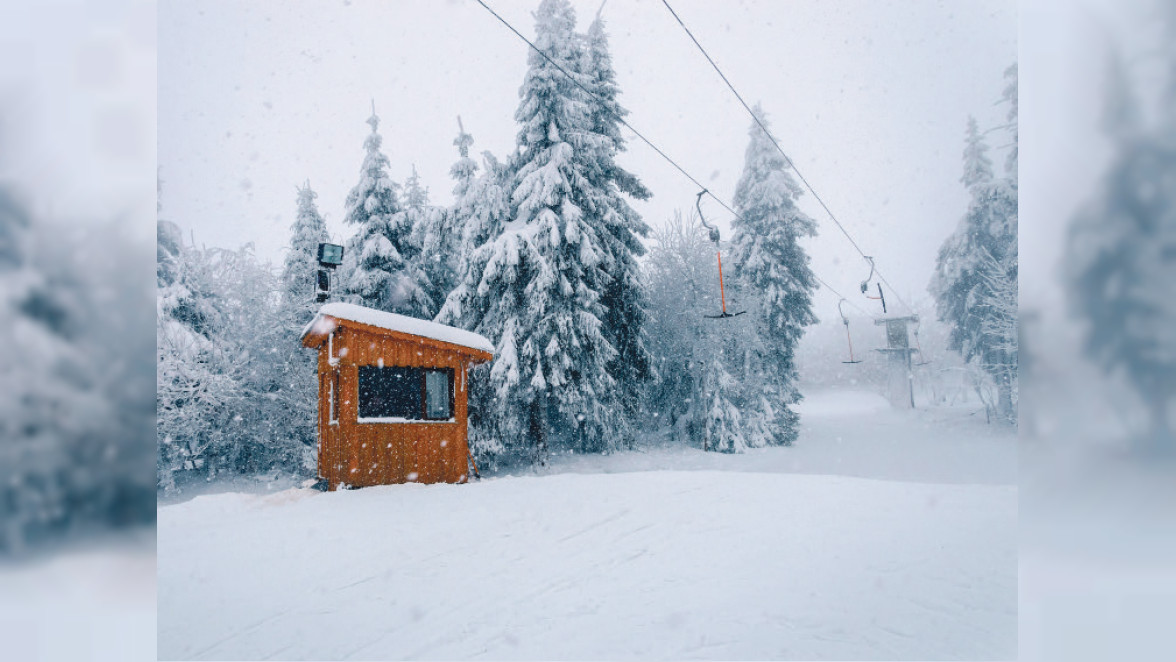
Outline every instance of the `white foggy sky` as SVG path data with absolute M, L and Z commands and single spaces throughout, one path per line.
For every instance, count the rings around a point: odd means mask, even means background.
M 161 215 L 193 233 L 198 243 L 234 247 L 252 241 L 263 258 L 280 262 L 295 212 L 295 185 L 309 178 L 333 237 L 344 241 L 352 231 L 341 222 L 344 197 L 357 180 L 371 102 L 374 97 L 394 180 L 404 181 L 414 162 L 436 205 L 452 201 L 449 168 L 457 156 L 453 143 L 458 113 L 475 139 L 474 153 L 489 150 L 501 157 L 513 148 L 517 126 L 513 119 L 529 47 L 471 1 L 268 1 L 165 2 L 159 9 L 159 160 L 163 182 Z M 995 105 L 1003 88 L 1003 71 L 1017 57 L 1017 14 L 1014 0 L 714 2 L 678 0 L 670 2 L 749 102 L 762 101 L 782 146 L 866 252 L 875 255 L 888 279 L 911 304 L 925 297 L 938 246 L 954 228 L 968 201 L 959 180 L 964 126 L 970 112 L 986 127 L 1002 123 L 1006 108 Z M 628 120 L 728 203 L 742 167 L 750 119 L 658 0 L 610 0 L 603 10 Z M 635 205 L 653 227 L 694 202 L 695 187 L 634 137 L 620 160 L 654 192 L 653 200 Z M 817 273 L 864 308 L 855 286 L 867 274 L 863 262 L 808 193 L 800 205 L 818 220 L 821 235 L 807 244 Z M 538 0 L 487 2 L 530 38 Z M 599 0 L 574 1 L 582 31 L 600 6 Z M 819 317 L 837 317 L 831 294 L 818 299 Z M 726 227 L 726 214 L 712 201 L 703 208 Z M 1006 143 L 1003 133 L 992 133 L 993 147 Z M 1003 163 L 1004 150 L 993 150 L 993 161 Z
M 44 0 L 37 2 L 10 2 L 0 6 L 0 179 L 16 186 L 36 216 L 81 222 L 118 220 L 134 239 L 154 241 L 156 132 L 156 10 L 152 0 Z

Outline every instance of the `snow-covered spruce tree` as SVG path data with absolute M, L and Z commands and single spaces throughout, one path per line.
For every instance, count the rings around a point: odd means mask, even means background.
M 224 398 L 231 397 L 235 384 L 220 368 L 224 357 L 217 350 L 214 340 L 222 319 L 205 279 L 203 254 L 194 247 L 184 246 L 181 229 L 171 222 L 160 220 L 157 229 L 157 433 L 159 447 L 157 473 L 158 487 L 164 491 L 175 490 L 179 477 L 205 468 L 208 450 L 220 441 L 217 426 L 223 422 L 217 413 Z
M 0 353 L 0 558 L 59 541 L 71 533 L 93 534 L 99 529 L 154 521 L 154 487 L 150 478 L 155 456 L 151 440 L 154 432 L 154 361 L 149 348 L 154 344 L 148 320 L 153 317 L 149 281 L 150 249 L 129 238 L 117 224 L 92 224 L 79 228 L 32 216 L 16 192 L 0 184 L 0 334 L 0 345 L 20 350 Z
M 454 198 L 453 204 L 447 211 L 446 232 L 440 243 L 447 254 L 453 280 L 446 294 L 454 289 L 464 275 L 469 245 L 466 239 L 466 235 L 474 221 L 472 217 L 483 201 L 483 191 L 481 190 L 478 164 L 470 155 L 470 148 L 474 141 L 473 135 L 466 132 L 458 116 L 459 133 L 452 143 L 458 149 L 459 157 L 450 170 L 450 177 L 455 182 L 452 190 Z M 491 160 L 494 158 L 487 153 L 486 159 Z
M 711 310 L 718 306 L 713 277 L 714 272 L 712 247 L 696 217 L 676 211 L 670 220 L 654 230 L 648 259 L 643 264 L 650 300 L 650 345 L 656 377 L 648 390 L 646 405 L 656 421 L 669 428 L 672 439 L 703 447 L 705 436 L 701 408 L 705 400 L 703 367 L 707 365 L 709 337 L 714 327 L 707 327 L 700 311 Z
M 458 117 L 459 131 L 452 144 L 458 149 L 459 157 L 450 170 L 450 175 L 454 182 L 453 192 L 454 198 L 454 204 L 451 214 L 460 221 L 464 219 L 465 213 L 462 205 L 467 202 L 467 196 L 477 179 L 478 175 L 478 166 L 475 160 L 470 157 L 470 149 L 474 141 L 473 136 L 464 129 L 460 117 Z M 459 227 L 465 224 L 458 222 Z
M 472 273 L 480 277 L 480 271 L 471 272 L 470 258 L 476 250 L 501 233 L 503 225 L 509 220 L 511 213 L 510 195 L 513 178 L 513 172 L 508 164 L 500 162 L 490 151 L 483 152 L 483 166 L 481 174 L 477 174 L 478 166 L 468 155 L 468 146 L 472 144 L 473 137 L 462 130 L 455 142 L 462 156 L 452 169 L 451 174 L 455 181 L 453 207 L 451 211 L 453 230 L 458 242 L 456 248 L 456 286 Z
M 766 444 L 759 411 L 746 416 L 747 402 L 758 404 L 754 388 L 749 389 L 731 372 L 743 369 L 743 347 L 756 347 L 744 317 L 718 322 L 703 318 L 703 312 L 720 308 L 714 249 L 696 216 L 685 217 L 677 211 L 672 219 L 654 232 L 654 242 L 645 265 L 650 293 L 650 336 L 656 376 L 648 389 L 646 406 L 669 430 L 675 440 L 713 451 L 740 452 L 746 447 Z
M 407 210 L 420 211 L 427 207 L 429 203 L 429 197 L 428 188 L 421 184 L 419 175 L 413 163 L 411 170 L 411 174 L 405 181 L 404 188 L 404 206 Z
M 1018 188 L 1019 131 L 1018 127 L 1019 117 L 1019 109 L 1018 98 L 1019 94 L 1018 67 L 1017 63 L 1013 63 L 1005 71 L 1006 86 L 1002 93 L 1002 102 L 1010 105 L 1006 115 L 1008 122 L 1007 128 L 1011 135 L 1011 148 L 1006 158 L 1005 175 L 1014 189 Z
M 64 479 L 71 469 L 71 429 L 83 416 L 74 408 L 81 404 L 88 415 L 109 416 L 94 399 L 81 400 L 85 392 L 59 371 L 82 358 L 73 347 L 64 325 L 68 311 L 53 303 L 51 290 L 31 263 L 31 217 L 14 194 L 0 186 L 0 312 L 4 317 L 0 338 L 7 350 L 0 354 L 0 534 L 0 557 L 23 551 L 28 540 L 59 526 L 66 516 L 69 487 Z
M 753 122 L 749 130 L 750 141 L 746 152 L 744 170 L 735 190 L 734 205 L 738 216 L 733 222 L 732 273 L 752 315 L 758 338 L 759 351 L 745 346 L 744 352 L 754 352 L 749 374 L 740 374 L 741 381 L 761 397 L 748 397 L 768 434 L 766 444 L 790 445 L 798 435 L 798 416 L 788 407 L 800 400 L 795 352 L 805 327 L 817 321 L 812 309 L 812 295 L 817 286 L 807 255 L 798 240 L 817 234 L 815 222 L 797 207 L 796 200 L 802 192 L 789 171 L 789 165 L 757 122 Z M 767 119 L 758 105 L 752 110 L 766 127 Z
M 298 332 L 308 320 L 304 317 L 291 318 L 292 311 L 283 309 L 271 292 L 279 287 L 278 278 L 269 265 L 260 261 L 253 255 L 251 245 L 236 251 L 218 252 L 216 290 L 220 293 L 222 309 L 227 313 L 216 343 L 228 350 L 226 372 L 234 377 L 241 396 L 226 403 L 225 407 L 238 431 L 235 442 L 216 456 L 214 466 L 219 471 L 248 475 L 274 470 L 288 475 L 305 476 L 314 465 L 314 454 L 317 393 L 313 353 L 303 350 L 298 343 Z
M 382 138 L 378 132 L 379 118 L 374 113 L 367 121 L 373 130 L 364 143 L 365 156 L 360 173 L 360 180 L 347 196 L 345 222 L 357 227 L 357 233 L 347 244 L 343 269 L 345 291 L 360 304 L 381 310 L 422 318 L 431 318 L 436 306 L 429 293 L 428 279 L 417 263 L 421 250 L 408 216 L 401 209 L 397 185 L 388 175 L 389 160 L 381 151 Z
M 420 249 L 412 265 L 422 287 L 432 305 L 429 309 L 427 317 L 431 319 L 438 311 L 439 307 L 453 287 L 455 280 L 453 246 L 452 218 L 447 209 L 430 205 L 428 188 L 422 185 L 414 164 L 410 175 L 404 182 L 404 214 L 411 231 L 410 243 Z
M 283 355 L 295 344 L 274 292 L 282 288 L 270 266 L 257 261 L 248 245 L 237 251 L 181 245 L 175 225 L 160 222 L 161 254 L 171 255 L 174 276 L 160 282 L 157 307 L 157 384 L 158 488 L 168 491 L 198 477 L 209 480 L 221 475 L 249 475 L 273 469 L 296 475 L 303 474 L 309 450 L 303 422 L 290 414 L 299 405 L 294 394 L 298 381 L 315 379 L 310 375 L 285 374 Z
M 295 220 L 291 227 L 291 236 L 285 259 L 281 277 L 282 297 L 282 307 L 292 320 L 302 319 L 309 320 L 315 309 L 314 298 L 316 275 L 318 267 L 317 256 L 318 245 L 330 239 L 324 222 L 315 202 L 317 195 L 307 182 L 297 190 L 297 208 Z
M 1071 308 L 1086 324 L 1085 342 L 1087 354 L 1109 373 L 1121 375 L 1139 396 L 1149 413 L 1149 430 L 1139 441 L 1141 450 L 1148 453 L 1171 452 L 1176 446 L 1172 409 L 1176 400 L 1176 308 L 1170 289 L 1176 281 L 1176 75 L 1170 80 L 1156 124 L 1145 122 L 1127 73 L 1117 61 L 1113 63 L 1107 95 L 1104 128 L 1115 147 L 1116 155 L 1094 198 L 1076 217 L 1070 229 L 1065 260 Z M 1172 70 L 1176 73 L 1176 53 L 1170 52 Z
M 706 398 L 703 413 L 705 433 L 705 449 L 718 452 L 733 453 L 743 452 L 748 446 L 744 431 L 744 417 L 737 402 L 742 399 L 741 385 L 728 371 L 723 357 L 713 357 L 705 362 L 702 394 Z
M 484 152 L 482 174 L 467 180 L 455 174 L 455 202 L 452 211 L 456 231 L 459 235 L 456 283 L 438 316 L 437 321 L 477 331 L 497 342 L 502 331 L 501 306 L 490 297 L 490 283 L 485 291 L 480 290 L 483 276 L 494 253 L 493 240 L 501 236 L 511 215 L 510 186 L 513 176 L 509 168 L 488 152 Z M 510 440 L 499 431 L 500 405 L 496 398 L 496 389 L 491 386 L 489 372 L 502 358 L 497 356 L 493 364 L 483 364 L 473 368 L 469 382 L 469 446 L 477 462 L 481 467 L 493 466 L 505 450 L 504 439 Z M 472 172 L 476 166 L 471 160 L 464 166 Z M 464 181 L 469 182 L 462 192 Z
M 1015 337 L 996 337 L 985 331 L 994 329 L 992 318 L 1008 307 L 1016 308 L 1016 302 L 1002 301 L 999 297 L 1016 291 L 1015 287 L 993 287 L 992 278 L 999 277 L 1016 280 L 1017 227 L 1018 223 L 1016 192 L 1007 178 L 996 178 L 987 154 L 988 148 L 974 118 L 969 118 L 964 156 L 964 171 L 961 181 L 972 195 L 969 207 L 955 231 L 940 248 L 935 272 L 930 288 L 936 300 L 938 317 L 950 326 L 949 348 L 960 352 L 966 361 L 976 363 L 993 379 L 998 392 L 997 405 L 998 413 L 1007 420 L 1016 420 L 1016 367 L 1018 358 Z M 1001 269 L 993 269 L 992 264 L 1001 265 Z
M 980 330 L 984 343 L 995 351 L 1007 356 L 1020 357 L 1019 344 L 1018 247 L 1014 244 L 999 261 L 989 254 L 987 250 L 982 251 L 979 269 L 980 278 L 985 286 L 975 307 L 983 311 Z M 1019 402 L 1019 376 L 1020 358 L 994 364 L 985 368 L 996 384 L 1010 384 L 1010 398 L 1014 404 Z
M 275 324 L 258 329 L 260 347 L 257 386 L 269 401 L 279 403 L 287 411 L 271 422 L 275 447 L 295 442 L 293 449 L 302 448 L 304 469 L 313 465 L 316 436 L 317 381 L 315 356 L 301 347 L 298 338 L 301 328 L 312 318 L 317 306 L 314 299 L 318 244 L 330 240 L 325 223 L 315 203 L 317 196 L 308 183 L 298 189 L 296 214 L 280 280 L 281 296 Z
M 602 332 L 618 352 L 617 358 L 609 363 L 609 371 L 621 388 L 621 401 L 630 422 L 635 422 L 642 413 L 641 407 L 643 388 L 653 374 L 646 327 L 648 300 L 637 259 L 646 253 L 640 239 L 649 235 L 649 227 L 627 201 L 625 195 L 643 201 L 652 195 L 635 175 L 622 168 L 616 161 L 617 155 L 626 149 L 621 132 L 621 119 L 629 113 L 617 100 L 619 92 L 603 21 L 598 15 L 585 34 L 585 58 L 583 67 L 594 95 L 591 99 L 591 131 L 604 139 L 596 143 L 598 150 L 587 163 L 586 175 L 588 182 L 585 211 L 590 223 L 604 229 L 603 237 L 609 258 L 601 265 L 610 277 L 602 292 L 601 302 L 605 309 Z
M 516 118 L 520 122 L 519 151 L 512 181 L 512 220 L 491 232 L 491 238 L 475 251 L 463 282 L 447 301 L 439 319 L 457 321 L 494 339 L 498 351 L 489 378 L 497 399 L 494 426 L 505 440 L 520 440 L 532 451 L 536 464 L 545 464 L 551 442 L 583 449 L 600 450 L 617 447 L 622 441 L 617 432 L 625 423 L 618 411 L 617 386 L 607 369 L 618 353 L 602 334 L 600 292 L 609 279 L 600 267 L 607 257 L 602 230 L 588 223 L 586 160 L 599 151 L 599 137 L 591 131 L 588 96 L 540 54 L 531 51 Z M 536 13 L 536 47 L 574 76 L 583 57 L 574 29 L 575 15 L 567 0 L 544 0 Z

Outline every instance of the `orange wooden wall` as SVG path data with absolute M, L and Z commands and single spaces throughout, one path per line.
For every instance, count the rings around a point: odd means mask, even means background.
M 327 480 L 332 491 L 342 484 L 361 486 L 410 482 L 431 483 L 441 482 L 458 483 L 467 481 L 467 380 L 469 364 L 490 359 L 486 353 L 339 319 L 332 339 L 319 345 L 319 476 Z M 451 368 L 454 376 L 454 420 L 450 422 L 376 423 L 357 423 L 358 399 L 358 366 L 381 364 L 385 366 Z M 338 423 L 329 422 L 331 374 L 338 370 L 340 389 Z M 338 359 L 333 366 L 328 358 L 329 348 Z

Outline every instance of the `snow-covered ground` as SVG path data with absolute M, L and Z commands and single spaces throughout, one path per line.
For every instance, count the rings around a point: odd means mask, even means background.
M 138 662 L 156 659 L 155 529 L 144 528 L 137 530 L 123 530 L 58 551 L 48 558 L 0 564 L 0 659 L 48 662 Z
M 804 430 L 798 445 L 727 457 L 674 447 L 608 456 L 559 456 L 546 475 L 501 476 L 466 485 L 407 485 L 331 493 L 294 489 L 269 494 L 213 493 L 160 509 L 158 536 L 159 655 L 165 659 L 400 659 L 409 658 L 578 659 L 598 658 L 1007 659 L 1017 655 L 1017 448 L 1013 432 L 991 427 L 963 408 L 895 413 L 869 393 L 825 392 L 810 395 L 804 406 Z

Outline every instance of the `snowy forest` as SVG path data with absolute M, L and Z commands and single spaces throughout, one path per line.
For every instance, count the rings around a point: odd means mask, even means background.
M 1161 616 L 1176 604 L 1172 515 L 1176 445 L 1176 175 L 1176 1 L 1022 4 L 1006 0 L 955 3 L 677 0 L 610 4 L 600 0 L 184 3 L 15 4 L 0 25 L 16 56 L 0 65 L 0 580 L 0 622 L 13 622 L 8 657 L 147 659 L 523 659 L 1003 659 L 1172 659 Z M 483 334 L 495 355 L 471 375 L 469 442 L 482 476 L 465 484 L 392 485 L 319 492 L 316 365 L 299 336 L 317 312 L 316 248 L 325 241 L 346 247 L 329 298 Z M 1018 164 L 1020 123 L 1032 134 L 1031 158 Z M 909 347 L 895 347 L 895 319 L 909 320 Z M 912 388 L 909 406 L 895 401 L 895 378 Z M 62 622 L 86 636 L 59 636 Z
M 17 188 L 0 184 L 0 312 L 7 322 L 0 326 L 0 341 L 7 349 L 0 357 L 0 557 L 22 554 L 73 537 L 87 537 L 104 530 L 152 523 L 155 518 L 154 370 L 149 243 L 133 240 L 120 223 L 44 217 Z
M 807 327 L 817 322 L 812 300 L 819 285 L 802 242 L 818 232 L 819 222 L 799 207 L 805 192 L 771 135 L 769 114 L 756 106 L 733 204 L 732 236 L 722 241 L 726 306 L 747 314 L 716 321 L 702 315 L 720 308 L 713 244 L 696 211 L 688 207 L 655 224 L 641 217 L 629 203 L 654 194 L 617 161 L 626 148 L 623 107 L 604 21 L 598 15 L 582 33 L 567 0 L 543 0 L 535 14 L 535 49 L 528 54 L 517 110 L 516 149 L 504 156 L 475 152 L 475 140 L 458 117 L 453 145 L 452 203 L 437 205 L 415 170 L 403 183 L 394 181 L 374 102 L 355 184 L 346 198 L 344 259 L 332 298 L 472 330 L 492 340 L 496 359 L 471 374 L 470 446 L 478 465 L 545 464 L 552 452 L 605 453 L 636 448 L 652 436 L 720 453 L 794 444 L 799 432 L 797 346 Z M 310 182 L 302 181 L 291 201 L 295 216 L 284 263 L 277 269 L 256 259 L 249 245 L 237 250 L 198 246 L 166 218 L 159 221 L 157 282 L 159 487 L 168 492 L 184 481 L 274 471 L 311 476 L 316 456 L 314 355 L 298 344 L 298 333 L 317 307 L 312 302 L 316 246 L 330 239 Z M 984 137 L 996 130 L 1016 141 L 1016 68 L 1011 67 L 1001 102 L 1008 106 L 1008 124 L 980 131 L 974 120 L 967 126 L 962 181 L 973 200 L 943 247 L 932 287 L 940 317 L 951 329 L 950 348 L 960 353 L 993 413 L 1014 422 L 1017 396 L 1016 148 L 995 173 Z

